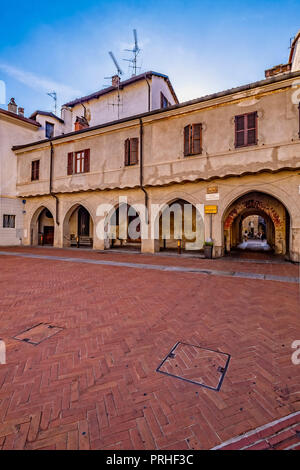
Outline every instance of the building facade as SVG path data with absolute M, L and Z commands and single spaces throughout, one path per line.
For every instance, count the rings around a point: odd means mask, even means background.
M 179 104 L 176 100 L 166 79 L 161 79 L 168 91 L 157 88 L 161 102 L 149 108 L 150 99 L 139 114 L 131 112 L 125 117 L 110 121 L 91 107 L 106 95 L 84 97 L 65 106 L 71 130 L 48 138 L 13 146 L 13 150 L 17 159 L 17 195 L 25 202 L 23 240 L 24 245 L 48 244 L 56 246 L 89 245 L 96 249 L 105 249 L 118 245 L 136 245 L 144 252 L 152 253 L 165 248 L 175 248 L 179 243 L 183 250 L 201 250 L 205 241 L 213 242 L 213 257 L 219 257 L 229 252 L 242 241 L 243 220 L 250 216 L 258 216 L 265 222 L 266 238 L 276 254 L 280 254 L 293 261 L 300 262 L 300 85 L 299 49 L 300 33 L 294 39 L 289 63 L 266 71 L 266 78 L 258 82 Z M 175 217 L 175 206 L 182 209 L 180 217 L 182 227 L 189 226 L 187 230 L 181 230 Z M 146 80 L 139 79 L 134 85 L 138 84 L 145 93 Z M 168 231 L 164 223 L 165 212 L 169 212 Z M 137 235 L 131 235 L 129 225 L 135 226 Z M 79 105 L 86 113 L 79 117 Z

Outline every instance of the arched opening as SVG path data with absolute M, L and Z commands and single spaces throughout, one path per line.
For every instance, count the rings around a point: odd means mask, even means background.
M 91 217 L 89 212 L 84 206 L 77 204 L 70 209 L 67 213 L 65 217 L 63 229 L 64 235 L 64 246 L 85 247 L 93 247 L 93 229 L 94 229 L 92 217 Z
M 173 251 L 195 251 L 203 249 L 204 237 L 204 228 L 203 219 L 195 206 L 183 199 L 177 199 L 167 204 L 160 212 L 159 217 L 159 245 L 160 251 L 166 250 Z
M 54 242 L 54 233 L 55 225 L 53 216 L 51 211 L 47 207 L 42 206 L 37 210 L 32 218 L 30 228 L 30 237 L 31 245 L 42 245 L 53 246 Z
M 110 248 L 126 248 L 132 250 L 136 250 L 140 251 L 141 247 L 141 220 L 139 214 L 133 206 L 125 203 L 120 203 L 115 209 L 109 219 L 109 221 L 107 226 L 109 243 Z
M 289 256 L 290 220 L 289 214 L 285 206 L 277 198 L 265 193 L 256 191 L 245 194 L 233 202 L 225 212 L 224 219 L 224 236 L 225 252 L 236 255 L 241 253 L 260 252 L 284 256 Z

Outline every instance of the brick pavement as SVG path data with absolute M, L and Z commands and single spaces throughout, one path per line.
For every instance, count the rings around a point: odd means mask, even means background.
M 291 363 L 291 343 L 300 337 L 299 310 L 299 287 L 295 284 L 259 280 L 241 279 L 159 271 L 140 270 L 109 266 L 1 256 L 0 295 L 0 336 L 7 344 L 7 365 L 0 365 L 0 449 L 208 449 L 238 435 L 300 410 L 300 367 Z M 220 393 L 156 373 L 155 369 L 175 343 L 179 340 L 230 353 L 231 360 Z M 41 322 L 64 328 L 60 332 L 36 346 L 13 339 L 15 335 Z M 211 266 L 217 269 L 224 268 L 225 261 L 197 260 L 164 257 L 164 263 L 172 265 Z M 139 263 L 136 255 L 103 254 L 78 251 L 76 257 L 101 257 L 123 260 L 129 257 Z M 298 267 L 287 263 L 284 267 L 287 276 L 297 275 Z M 53 254 L 71 256 L 69 250 L 49 250 Z M 153 262 L 154 257 L 139 255 L 142 263 Z M 269 265 L 255 265 L 256 272 L 265 272 Z M 239 271 L 254 267 L 234 262 Z M 42 251 L 31 248 L 29 252 L 38 253 Z M 277 265 L 271 265 L 276 275 Z M 163 256 L 156 260 L 161 265 Z

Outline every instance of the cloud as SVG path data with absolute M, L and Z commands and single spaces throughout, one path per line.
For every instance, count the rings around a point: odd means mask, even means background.
M 40 77 L 30 72 L 25 71 L 5 63 L 0 62 L 0 69 L 8 75 L 31 88 L 37 90 L 42 90 L 46 92 L 55 91 L 64 97 L 65 101 L 76 96 L 80 96 L 82 95 L 81 91 L 64 84 L 56 82 L 50 79 L 44 77 Z

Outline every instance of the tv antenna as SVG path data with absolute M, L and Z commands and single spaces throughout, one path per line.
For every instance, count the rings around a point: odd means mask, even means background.
M 54 101 L 54 110 L 55 110 L 54 114 L 56 115 L 57 111 L 57 94 L 54 90 L 53 92 L 50 92 L 46 94 L 51 97 Z
M 120 76 L 124 74 L 118 63 L 112 51 L 109 51 L 109 54 L 117 70 L 117 75 L 116 75 L 109 77 L 105 77 L 105 79 L 112 79 L 112 80 L 116 78 L 115 83 L 113 80 L 113 85 L 111 86 L 115 86 L 117 89 L 117 103 L 110 103 L 108 104 L 114 107 L 117 107 L 118 113 L 118 118 L 119 120 L 120 108 L 122 106 L 120 94 Z
M 138 69 L 142 68 L 137 66 L 137 59 L 138 55 L 141 50 L 138 45 L 137 33 L 136 29 L 133 29 L 134 43 L 134 47 L 131 49 L 125 49 L 125 51 L 134 53 L 133 54 L 133 57 L 130 59 L 122 59 L 129 62 L 133 65 L 131 65 L 129 66 L 133 69 L 133 73 L 132 76 L 136 76 L 137 70 Z

